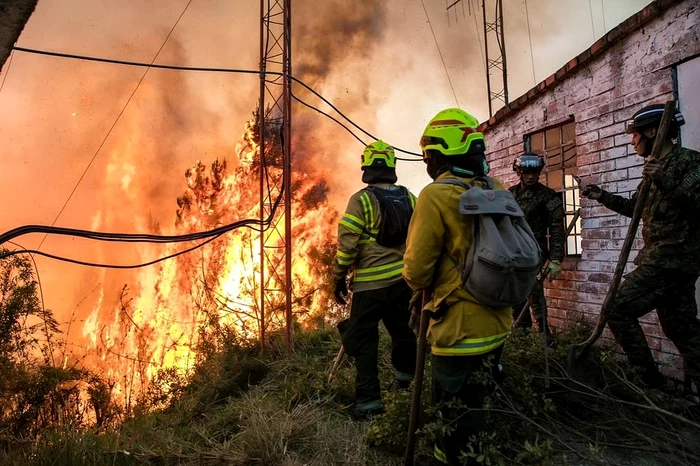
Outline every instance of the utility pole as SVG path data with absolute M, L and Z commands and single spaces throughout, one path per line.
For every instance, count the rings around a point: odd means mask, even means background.
M 291 0 L 261 0 L 260 5 L 261 22 L 260 35 L 260 90 L 258 124 L 260 135 L 260 221 L 271 217 L 269 225 L 262 228 L 260 235 L 260 331 L 261 345 L 264 349 L 266 328 L 278 314 L 279 304 L 283 302 L 287 351 L 291 350 L 293 337 L 292 290 L 292 254 L 291 189 L 292 165 L 291 140 Z M 275 158 L 274 148 L 281 150 L 282 160 Z
M 489 116 L 494 116 L 495 106 L 501 103 L 506 106 L 509 102 L 508 93 L 507 66 L 503 16 L 503 0 L 497 0 L 488 0 L 481 0 L 482 15 L 484 34 L 485 62 L 487 90 L 488 96 Z M 465 0 L 456 0 L 447 7 L 448 10 Z M 487 2 L 490 9 L 493 5 L 494 11 L 493 15 L 487 14 Z

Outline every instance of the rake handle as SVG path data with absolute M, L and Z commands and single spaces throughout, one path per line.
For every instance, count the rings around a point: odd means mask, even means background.
M 427 343 L 426 338 L 429 321 L 429 312 L 424 309 L 428 301 L 428 292 L 423 289 L 421 311 L 419 329 L 413 392 L 409 423 L 409 428 L 405 455 L 404 460 L 404 466 L 414 466 L 414 460 L 416 437 L 416 433 L 420 411 L 421 400 L 426 352 Z
M 605 299 L 594 330 L 586 341 L 575 345 L 585 350 L 599 339 L 610 317 L 610 311 L 622 277 L 641 218 L 648 197 L 651 184 L 651 180 L 645 177 L 640 185 L 629 228 L 623 244 L 613 278 Z M 668 101 L 665 105 L 660 125 L 654 143 L 650 159 L 660 160 L 661 151 L 670 127 L 671 119 L 675 111 L 675 101 Z

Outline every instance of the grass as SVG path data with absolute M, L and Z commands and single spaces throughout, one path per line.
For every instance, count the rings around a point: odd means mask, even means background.
M 335 331 L 298 332 L 294 352 L 286 358 L 283 344 L 275 339 L 262 356 L 256 348 L 226 345 L 208 353 L 191 380 L 173 384 L 173 377 L 165 378 L 172 397 L 165 407 L 156 410 L 164 398 L 157 385 L 142 401 L 143 408 L 120 425 L 101 429 L 77 429 L 58 426 L 29 441 L 1 434 L 0 464 L 7 465 L 203 465 L 401 465 L 407 430 L 410 392 L 384 391 L 386 414 L 368 422 L 355 422 L 348 415 L 354 396 L 354 368 L 346 357 L 330 386 L 325 379 L 341 344 Z M 549 388 L 544 385 L 544 354 L 537 337 L 530 332 L 515 332 L 508 342 L 502 361 L 509 377 L 495 391 L 488 404 L 488 415 L 495 434 L 477 440 L 484 452 L 471 455 L 483 464 L 626 464 L 673 465 L 692 464 L 700 455 L 699 429 L 672 416 L 685 416 L 684 408 L 656 395 L 636 391 L 633 375 L 609 352 L 604 352 L 601 364 L 606 386 L 590 388 L 574 386 L 562 371 L 568 342 L 581 340 L 587 329 L 577 326 L 559 336 L 559 347 L 549 352 L 551 378 Z M 441 427 L 424 414 L 417 453 L 421 459 L 431 455 L 431 439 Z M 388 338 L 383 337 L 380 362 L 383 387 L 389 387 L 393 374 L 389 359 Z M 423 412 L 430 413 L 428 392 L 430 371 L 427 365 Z

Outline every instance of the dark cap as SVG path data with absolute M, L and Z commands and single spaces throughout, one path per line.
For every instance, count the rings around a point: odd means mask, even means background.
M 626 132 L 629 134 L 635 132 L 639 132 L 649 128 L 656 128 L 659 126 L 664 110 L 664 104 L 653 104 L 645 107 L 636 112 L 627 123 Z M 679 110 L 675 110 L 672 121 L 672 124 L 677 128 L 685 124 L 685 121 L 683 116 Z

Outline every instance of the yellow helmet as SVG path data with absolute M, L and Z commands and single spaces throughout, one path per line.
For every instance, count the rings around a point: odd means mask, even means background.
M 485 152 L 486 147 L 483 134 L 477 131 L 479 124 L 477 119 L 460 108 L 449 108 L 438 113 L 427 125 L 420 141 L 420 146 L 423 151 L 436 150 L 446 156 L 469 154 L 479 154 Z
M 396 163 L 395 152 L 393 148 L 383 141 L 378 140 L 368 145 L 367 145 L 362 155 L 362 161 L 361 165 L 363 168 L 368 167 L 383 167 L 396 168 Z

